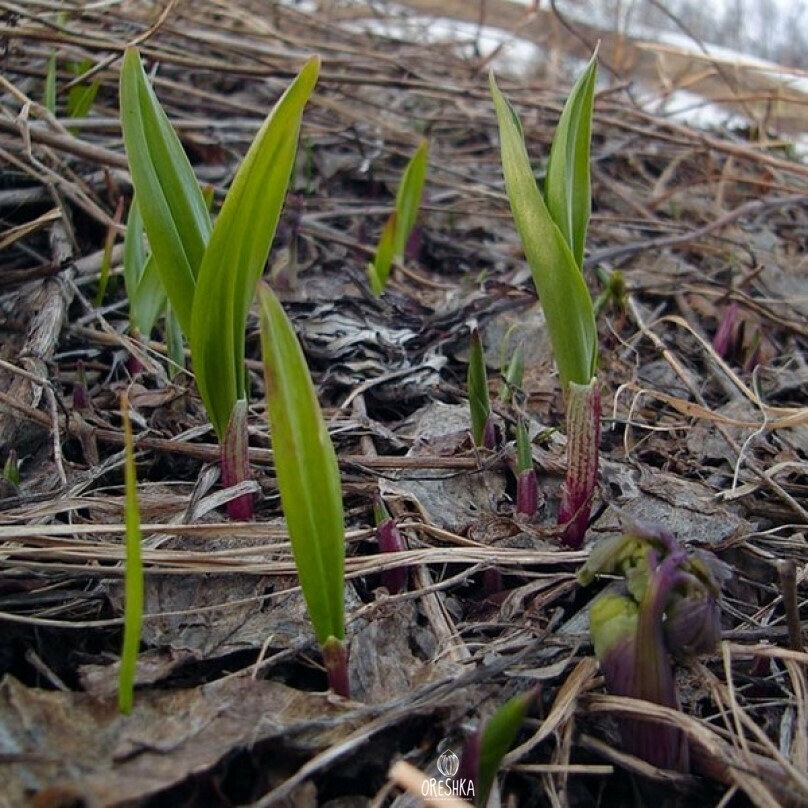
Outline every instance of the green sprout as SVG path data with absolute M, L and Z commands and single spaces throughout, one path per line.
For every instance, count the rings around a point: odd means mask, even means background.
M 311 58 L 283 94 L 262 125 L 239 168 L 215 224 L 211 225 L 207 204 L 186 155 L 147 78 L 137 51 L 131 47 L 125 54 L 121 74 L 121 120 L 131 174 L 140 213 L 158 273 L 172 309 L 190 346 L 197 386 L 221 446 L 223 484 L 228 488 L 247 478 L 249 471 L 247 452 L 247 377 L 244 359 L 246 321 L 258 281 L 265 266 L 295 162 L 303 109 L 319 77 L 320 57 Z M 248 494 L 229 501 L 227 510 L 233 519 L 249 519 L 253 515 L 252 496 Z
M 528 712 L 538 695 L 538 688 L 513 697 L 498 709 L 467 742 L 464 748 L 457 777 L 473 781 L 475 804 L 479 806 L 487 805 L 489 795 L 504 757 L 512 745 Z
M 125 392 L 121 399 L 121 411 L 123 422 L 125 458 L 124 462 L 125 480 L 125 553 L 124 592 L 125 596 L 124 615 L 124 629 L 119 678 L 118 697 L 119 711 L 126 716 L 132 712 L 137 660 L 141 637 L 144 599 L 144 587 L 141 551 L 141 531 L 132 430 L 129 415 L 129 402 Z
M 428 143 L 423 139 L 406 168 L 396 198 L 395 209 L 390 215 L 383 229 L 373 262 L 369 264 L 368 271 L 372 290 L 375 295 L 381 295 L 386 286 L 393 262 L 404 256 L 408 241 L 416 222 L 427 172 L 428 158 Z
M 278 485 L 300 583 L 317 640 L 321 646 L 331 687 L 337 693 L 347 697 L 349 693 L 346 652 L 344 646 L 344 518 L 340 475 L 337 458 L 324 421 L 303 352 L 290 322 L 277 298 L 268 285 L 261 284 L 259 291 L 261 337 L 271 441 Z
M 467 381 L 471 419 L 471 428 L 472 436 L 475 446 L 493 449 L 496 444 L 496 428 L 493 420 L 488 387 L 488 383 L 483 344 L 477 328 L 473 328 L 471 334 L 469 361 Z
M 85 117 L 91 109 L 101 85 L 100 79 L 91 82 L 81 81 L 81 77 L 90 71 L 93 66 L 92 60 L 86 59 L 79 62 L 70 62 L 68 66 L 70 71 L 74 77 L 74 82 L 68 91 L 67 106 L 68 117 L 78 119 Z
M 517 424 L 516 444 L 517 452 L 517 478 L 516 513 L 528 517 L 533 517 L 538 511 L 538 483 L 532 457 L 531 443 L 525 419 L 520 418 Z
M 583 543 L 597 479 L 600 432 L 600 392 L 595 372 L 597 360 L 597 331 L 593 304 L 583 276 L 584 247 L 591 207 L 590 172 L 590 139 L 597 61 L 594 55 L 566 101 L 552 144 L 543 194 L 539 191 L 532 170 L 519 117 L 490 76 L 490 85 L 499 125 L 502 165 L 511 209 L 542 305 L 567 406 L 568 468 L 558 515 L 559 524 L 564 525 L 563 542 L 576 549 Z

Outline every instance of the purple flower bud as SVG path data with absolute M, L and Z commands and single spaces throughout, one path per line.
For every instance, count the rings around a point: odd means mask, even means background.
M 737 302 L 732 301 L 726 310 L 719 325 L 713 340 L 713 347 L 717 354 L 723 358 L 727 356 L 735 346 L 738 327 L 738 321 L 739 307 Z
M 693 590 L 687 595 L 673 598 L 665 613 L 664 632 L 666 645 L 675 656 L 684 657 L 711 653 L 716 649 L 721 637 L 720 605 L 703 589 L 701 591 Z
M 534 468 L 521 471 L 517 479 L 516 508 L 516 513 L 529 517 L 533 517 L 537 513 L 538 507 L 538 485 L 537 478 Z
M 407 546 L 397 526 L 392 518 L 387 518 L 376 527 L 376 534 L 379 547 L 381 553 L 401 552 L 406 550 Z M 391 594 L 396 594 L 403 590 L 407 585 L 409 566 L 401 566 L 381 571 L 381 582 Z

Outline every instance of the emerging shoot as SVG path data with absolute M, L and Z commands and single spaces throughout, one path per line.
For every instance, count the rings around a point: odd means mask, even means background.
M 344 570 L 345 544 L 341 481 L 337 458 L 322 415 L 303 352 L 290 322 L 277 298 L 268 285 L 262 284 L 259 289 L 261 339 L 272 450 L 278 485 L 300 583 L 317 640 L 321 646 L 331 688 L 339 695 L 349 696 L 346 652 L 344 645 Z
M 417 219 L 428 166 L 428 142 L 423 140 L 406 167 L 396 198 L 395 208 L 384 226 L 373 262 L 368 267 L 369 277 L 373 293 L 378 296 L 384 291 L 394 261 L 404 256 L 409 239 Z
M 597 354 L 597 334 L 593 304 L 583 277 L 584 246 L 591 206 L 589 157 L 591 124 L 597 63 L 595 54 L 573 89 L 566 103 L 553 140 L 543 195 L 538 189 L 527 152 L 522 128 L 517 114 L 500 91 L 492 73 L 490 83 L 499 125 L 502 162 L 506 188 L 514 218 L 543 308 L 567 406 L 568 418 L 568 469 L 558 523 L 564 525 L 563 542 L 574 549 L 582 545 L 588 523 L 597 476 L 600 428 L 600 395 L 595 373 Z

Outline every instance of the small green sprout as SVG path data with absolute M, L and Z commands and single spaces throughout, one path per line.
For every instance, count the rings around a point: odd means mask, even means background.
M 595 54 L 566 101 L 552 144 L 543 195 L 536 185 L 518 115 L 498 88 L 492 72 L 489 80 L 499 125 L 502 165 L 511 209 L 542 305 L 567 405 L 568 469 L 557 521 L 565 526 L 563 541 L 574 549 L 581 546 L 585 535 L 597 478 L 600 431 L 600 392 L 595 372 L 597 357 L 597 332 L 593 304 L 582 274 L 584 247 L 591 207 L 590 172 L 590 136 L 597 62 Z
M 538 483 L 532 457 L 531 443 L 525 421 L 521 417 L 517 424 L 516 444 L 517 450 L 517 480 L 516 513 L 528 517 L 534 517 L 538 509 Z
M 273 108 L 254 139 L 228 191 L 215 225 L 211 225 L 207 204 L 181 144 L 150 85 L 136 50 L 127 49 L 121 73 L 121 119 L 128 158 L 139 209 L 157 270 L 173 310 L 190 345 L 197 386 L 222 448 L 222 480 L 227 488 L 243 480 L 248 472 L 247 447 L 247 375 L 244 361 L 246 321 L 258 281 L 264 269 L 295 162 L 303 109 L 319 77 L 320 57 L 310 59 Z M 229 514 L 236 519 L 252 518 L 252 495 L 245 495 L 228 503 Z
M 278 485 L 300 583 L 317 640 L 321 646 L 331 687 L 337 693 L 347 697 L 349 693 L 346 652 L 344 646 L 344 568 L 345 546 L 341 481 L 337 458 L 322 415 L 303 352 L 290 322 L 276 296 L 267 284 L 260 284 L 259 291 L 261 338 L 272 449 Z
M 498 709 L 467 742 L 464 748 L 457 777 L 470 780 L 474 783 L 474 797 L 476 806 L 485 806 L 503 759 L 515 740 L 523 722 L 538 694 L 538 688 L 513 697 Z
M 119 711 L 127 716 L 132 710 L 137 661 L 141 637 L 144 599 L 144 587 L 141 545 L 142 541 L 132 429 L 129 414 L 129 402 L 125 392 L 120 400 L 124 434 L 125 508 L 125 582 L 124 629 L 119 678 L 118 697 Z
M 393 262 L 404 256 L 408 241 L 417 220 L 428 164 L 428 142 L 423 140 L 406 167 L 396 198 L 395 208 L 384 226 L 373 262 L 368 267 L 369 276 L 372 290 L 375 295 L 381 295 L 386 286 Z
M 20 486 L 21 482 L 20 466 L 16 450 L 14 449 L 9 449 L 3 468 L 2 477 L 4 480 L 16 489 Z
M 475 446 L 494 449 L 496 444 L 496 429 L 492 416 L 483 344 L 478 329 L 473 327 L 471 335 L 469 361 L 467 381 L 471 419 L 471 428 L 472 436 Z

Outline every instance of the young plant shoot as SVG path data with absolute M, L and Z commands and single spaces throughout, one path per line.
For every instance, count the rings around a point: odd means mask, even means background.
M 474 797 L 476 806 L 486 806 L 490 792 L 503 759 L 512 745 L 531 706 L 537 698 L 538 688 L 513 697 L 498 709 L 467 742 L 464 748 L 457 777 L 470 780 L 474 783 Z
M 517 450 L 517 479 L 516 510 L 517 514 L 530 518 L 538 512 L 538 482 L 533 462 L 530 438 L 525 420 L 520 418 L 517 424 L 516 446 Z
M 668 532 L 656 526 L 635 524 L 627 527 L 624 534 L 602 542 L 594 548 L 578 577 L 581 585 L 587 585 L 600 574 L 623 573 L 626 583 L 626 594 L 607 594 L 596 600 L 590 609 L 590 629 L 595 650 L 609 691 L 614 695 L 640 699 L 677 709 L 679 702 L 671 656 L 682 658 L 713 652 L 720 640 L 721 626 L 718 600 L 722 583 L 729 575 L 728 567 L 707 552 L 687 554 Z M 626 750 L 657 767 L 687 772 L 690 763 L 686 736 L 675 727 L 646 720 L 622 719 L 621 732 Z
M 319 57 L 310 59 L 273 108 L 257 134 L 234 179 L 213 228 L 203 194 L 179 140 L 150 86 L 136 49 L 125 53 L 121 75 L 120 100 L 123 134 L 138 205 L 157 270 L 171 306 L 190 346 L 198 388 L 222 448 L 222 482 L 227 488 L 245 480 L 249 472 L 247 449 L 247 379 L 244 361 L 246 320 L 257 284 L 266 262 L 294 166 L 303 110 L 319 76 Z M 248 494 L 230 501 L 227 508 L 232 519 L 249 519 L 252 515 L 252 496 Z
M 141 552 L 141 531 L 132 430 L 128 411 L 129 407 L 128 397 L 124 394 L 121 401 L 121 411 L 124 431 L 125 513 L 124 629 L 119 680 L 118 697 L 119 711 L 126 716 L 132 712 L 137 660 L 141 637 L 144 596 L 144 585 Z
M 388 511 L 378 491 L 374 496 L 373 508 L 376 525 L 376 536 L 380 552 L 385 553 L 407 551 L 407 545 L 398 527 Z M 406 588 L 409 574 L 409 567 L 404 566 L 381 570 L 381 582 L 390 594 L 397 594 Z
M 404 257 L 408 241 L 416 222 L 427 172 L 428 158 L 428 142 L 423 140 L 406 167 L 396 198 L 395 208 L 384 226 L 373 262 L 369 265 L 368 270 L 372 292 L 378 296 L 384 292 L 394 260 Z
M 300 582 L 317 641 L 321 646 L 331 688 L 339 695 L 349 697 L 347 658 L 344 646 L 344 522 L 341 482 L 337 458 L 320 409 L 304 355 L 291 323 L 270 287 L 262 283 L 259 290 L 261 339 L 265 373 L 267 404 L 274 464 L 284 513 Z
M 591 209 L 589 156 L 591 124 L 597 63 L 595 55 L 574 87 L 566 103 L 553 140 L 543 194 L 537 188 L 518 115 L 500 91 L 491 73 L 490 85 L 498 119 L 503 172 L 512 212 L 543 308 L 567 406 L 568 468 L 558 515 L 559 525 L 564 525 L 563 542 L 571 548 L 580 548 L 584 539 L 597 480 L 600 436 L 600 391 L 595 373 L 597 357 L 597 333 L 593 305 L 582 273 L 585 238 Z
M 483 344 L 478 329 L 473 327 L 471 335 L 467 382 L 471 420 L 471 428 L 472 436 L 475 446 L 494 449 L 497 443 L 496 428 L 492 416 Z

